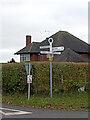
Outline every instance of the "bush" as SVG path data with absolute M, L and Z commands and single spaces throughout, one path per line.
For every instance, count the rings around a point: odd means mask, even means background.
M 78 87 L 83 87 L 81 86 L 85 85 L 87 90 L 88 90 L 88 64 L 86 63 L 53 63 L 53 91 L 54 93 L 67 92 L 73 91 L 77 90 Z M 25 68 L 25 64 L 23 63 L 7 63 L 2 65 L 2 88 L 4 93 L 8 93 L 6 92 L 12 93 L 19 92 L 23 92 L 23 93 L 27 91 L 27 77 Z M 32 68 L 31 73 L 33 76 L 33 81 L 31 85 L 31 91 L 32 95 L 34 93 L 39 94 L 43 93 L 48 94 L 50 93 L 50 79 L 49 75 L 50 71 L 50 64 L 47 62 L 35 62 L 37 63 L 32 63 Z
M 2 67 L 2 88 L 3 92 L 9 92 L 7 93 L 16 92 L 25 92 L 27 87 L 26 78 L 26 73 L 25 69 L 24 64 L 20 64 L 10 63 L 8 64 L 3 64 Z

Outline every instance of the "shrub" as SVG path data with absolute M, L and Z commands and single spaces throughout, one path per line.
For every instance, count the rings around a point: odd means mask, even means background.
M 86 63 L 53 63 L 53 91 L 54 93 L 67 92 L 73 91 L 77 90 L 78 87 L 83 87 L 81 86 L 85 85 L 87 90 L 88 90 L 88 64 Z M 23 63 L 7 63 L 2 65 L 2 88 L 4 93 L 10 92 L 9 93 L 19 92 L 23 92 L 23 93 L 27 91 L 27 76 L 25 68 L 25 64 Z M 31 85 L 31 91 L 32 95 L 33 93 L 40 94 L 44 93 L 46 94 L 50 93 L 50 79 L 49 75 L 50 71 L 50 64 L 47 62 L 36 62 L 32 63 L 32 68 L 31 73 L 33 76 L 33 81 Z
M 27 87 L 26 78 L 26 73 L 25 69 L 24 64 L 20 64 L 11 63 L 7 64 L 3 64 L 2 69 L 2 86 L 3 92 L 10 92 L 8 93 L 13 92 L 18 92 L 16 91 L 21 92 L 25 92 Z

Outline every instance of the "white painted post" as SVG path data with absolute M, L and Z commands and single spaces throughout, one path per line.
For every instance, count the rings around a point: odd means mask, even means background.
M 51 99 L 52 97 L 52 62 L 50 62 L 50 83 L 51 95 Z M 52 57 L 52 42 L 50 42 L 50 49 L 51 55 L 50 53 L 51 56 L 49 57 Z
M 52 63 L 50 61 L 50 89 L 51 99 L 52 97 Z
M 52 99 L 52 62 L 50 62 L 50 93 Z M 50 37 L 48 41 L 50 45 L 50 57 L 52 57 L 52 47 L 53 39 L 51 38 Z
M 28 83 L 28 101 L 30 98 L 30 83 Z M 29 76 L 30 74 L 30 62 L 29 64 Z

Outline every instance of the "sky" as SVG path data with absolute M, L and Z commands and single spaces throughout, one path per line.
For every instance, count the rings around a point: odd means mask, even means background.
M 48 37 L 61 30 L 63 31 L 67 31 L 75 36 L 88 43 L 88 0 L 0 0 L 0 45 L 0 63 L 10 61 L 13 57 L 17 63 L 18 62 L 20 61 L 20 57 L 19 55 L 15 55 L 13 54 L 22 48 L 25 47 L 26 43 L 26 35 L 31 35 L 32 37 L 32 42 L 39 42 L 43 40 L 47 37 Z

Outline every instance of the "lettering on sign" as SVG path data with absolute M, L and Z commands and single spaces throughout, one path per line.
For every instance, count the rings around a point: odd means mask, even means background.
M 51 54 L 53 52 L 47 51 L 40 51 L 41 54 Z
M 60 55 L 62 53 L 60 52 L 53 52 L 53 54 L 57 54 Z
M 40 49 L 49 48 L 51 47 L 49 46 L 40 46 Z
M 63 45 L 62 47 L 52 47 L 52 50 L 55 51 L 63 51 L 64 49 Z

